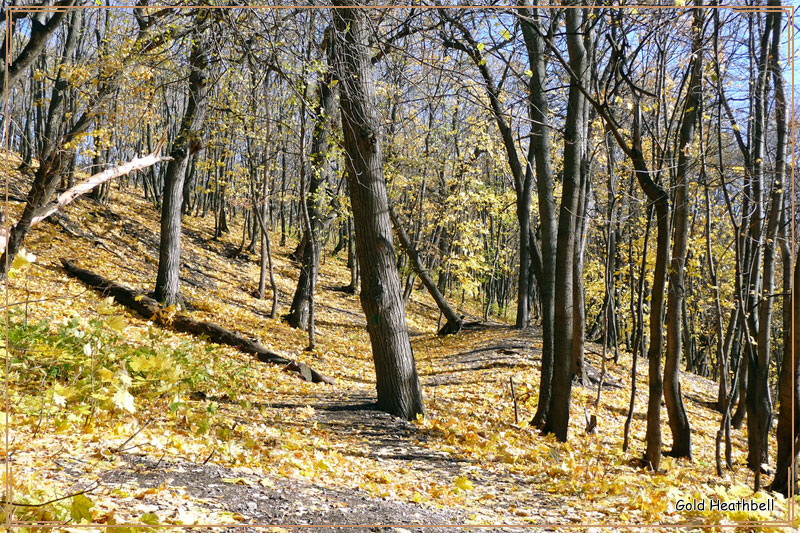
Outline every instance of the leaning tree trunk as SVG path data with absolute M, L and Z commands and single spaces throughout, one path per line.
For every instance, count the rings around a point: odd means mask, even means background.
M 232 346 L 243 352 L 256 355 L 259 361 L 281 365 L 285 371 L 296 372 L 306 381 L 318 383 L 322 382 L 333 385 L 335 380 L 321 374 L 304 363 L 289 359 L 267 348 L 250 335 L 243 335 L 206 321 L 200 321 L 186 315 L 164 313 L 164 308 L 157 302 L 141 292 L 133 290 L 88 270 L 79 267 L 70 261 L 62 258 L 61 263 L 68 274 L 77 278 L 103 294 L 111 296 L 119 303 L 135 311 L 147 319 L 180 332 L 190 333 L 211 342 Z
M 694 140 L 702 93 L 702 37 L 703 18 L 701 9 L 695 9 L 694 13 L 693 32 L 693 57 L 690 69 L 690 79 L 683 117 L 679 133 L 678 150 L 678 163 L 676 175 L 674 210 L 674 238 L 671 263 L 669 271 L 669 284 L 667 308 L 667 338 L 664 377 L 664 394 L 673 441 L 673 447 L 669 454 L 674 457 L 691 457 L 691 432 L 688 419 L 682 399 L 679 376 L 682 341 L 681 323 L 685 297 L 685 280 L 684 269 L 687 253 L 689 225 L 688 216 L 689 209 L 688 186 L 688 174 L 690 162 L 688 151 Z
M 172 158 L 167 167 L 164 182 L 164 189 L 161 216 L 161 231 L 159 251 L 159 263 L 154 295 L 156 300 L 168 305 L 177 303 L 179 299 L 179 283 L 182 191 L 190 152 L 190 145 L 197 143 L 197 131 L 204 118 L 206 105 L 206 83 L 205 72 L 207 65 L 207 59 L 201 37 L 197 35 L 193 41 L 192 49 L 189 62 L 191 71 L 189 79 L 188 100 L 181 126 L 170 153 Z
M 394 209 L 390 205 L 389 210 L 390 217 L 400 241 L 401 246 L 405 251 L 411 262 L 411 266 L 424 285 L 435 302 L 440 311 L 447 321 L 438 331 L 438 335 L 445 335 L 458 333 L 463 328 L 463 321 L 449 305 L 422 263 L 417 250 L 402 225 Z
M 346 9 L 334 9 L 335 37 L 335 65 L 341 88 L 340 102 L 347 175 L 354 221 L 357 256 L 362 276 L 360 299 L 366 318 L 375 367 L 379 409 L 407 419 L 413 419 L 424 412 L 423 397 L 409 338 L 395 258 L 388 207 L 371 59 L 368 43 L 371 37 L 366 12 L 358 0 L 334 0 L 334 6 Z

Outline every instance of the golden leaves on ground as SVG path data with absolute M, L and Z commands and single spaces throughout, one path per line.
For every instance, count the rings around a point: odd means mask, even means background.
M 621 452 L 622 432 L 629 396 L 629 355 L 609 367 L 609 378 L 626 386 L 603 391 L 600 408 L 593 407 L 596 390 L 574 387 L 569 443 L 562 444 L 526 426 L 537 407 L 541 338 L 501 327 L 436 338 L 436 309 L 426 295 L 415 292 L 408 308 L 416 359 L 423 384 L 428 414 L 411 425 L 366 411 L 328 409 L 374 398 L 374 370 L 358 297 L 325 289 L 349 283 L 349 273 L 341 259 L 328 259 L 321 267 L 317 308 L 317 350 L 306 353 L 306 334 L 267 316 L 271 294 L 264 302 L 251 296 L 258 276 L 258 265 L 247 254 L 233 261 L 226 254 L 242 228 L 233 223 L 233 234 L 213 241 L 213 220 L 185 216 L 183 290 L 192 316 L 258 337 L 265 345 L 337 379 L 336 388 L 302 382 L 273 365 L 264 365 L 235 350 L 162 329 L 66 277 L 57 266 L 61 256 L 78 257 L 98 273 L 147 292 L 155 278 L 153 236 L 158 234 L 157 214 L 135 194 L 113 190 L 109 208 L 119 217 L 94 216 L 80 200 L 66 210 L 71 220 L 105 240 L 107 247 L 65 237 L 54 225 L 40 225 L 26 243 L 37 257 L 20 266 L 20 274 L 10 281 L 9 301 L 24 303 L 11 309 L 12 322 L 26 337 L 12 337 L 9 379 L 15 479 L 15 496 L 38 502 L 69 493 L 74 478 L 60 464 L 72 457 L 89 482 L 103 472 L 124 466 L 118 451 L 228 466 L 242 474 L 222 481 L 248 485 L 256 474 L 267 489 L 281 476 L 425 506 L 464 508 L 471 523 L 540 523 L 544 521 L 624 522 L 765 520 L 785 517 L 786 501 L 776 497 L 776 513 L 676 512 L 675 503 L 679 497 L 750 498 L 750 475 L 743 465 L 745 442 L 740 432 L 734 432 L 734 471 L 722 481 L 715 476 L 713 454 L 719 415 L 695 401 L 714 399 L 715 387 L 709 380 L 687 375 L 682 384 L 694 433 L 695 461 L 665 459 L 662 473 L 650 474 L 635 464 L 643 450 L 645 395 L 638 399 L 632 425 L 632 449 Z M 124 522 L 186 524 L 245 520 L 243 515 L 212 513 L 182 491 L 166 485 L 150 489 L 105 487 L 43 510 L 51 517 L 112 524 Z M 289 240 L 286 247 L 274 247 L 274 262 L 282 304 L 293 291 L 298 268 L 285 258 L 297 242 Z M 599 417 L 598 432 L 588 436 L 582 429 L 584 410 Z M 508 378 L 514 378 L 520 419 L 516 424 Z M 639 375 L 639 390 L 646 390 L 646 379 Z M 599 367 L 597 358 L 587 353 L 587 361 Z

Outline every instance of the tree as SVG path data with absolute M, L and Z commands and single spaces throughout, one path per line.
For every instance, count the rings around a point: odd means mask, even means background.
M 33 182 L 26 198 L 23 212 L 8 234 L 0 230 L 0 240 L 6 247 L 0 259 L 0 280 L 7 274 L 7 266 L 12 263 L 30 229 L 34 219 L 47 209 L 53 195 L 62 179 L 68 171 L 76 153 L 76 146 L 92 125 L 102 117 L 105 105 L 116 93 L 137 59 L 163 42 L 163 34 L 149 32 L 146 27 L 141 27 L 133 46 L 139 53 L 129 54 L 115 60 L 120 67 L 110 69 L 97 84 L 97 91 L 81 111 L 69 97 L 70 85 L 65 68 L 73 57 L 77 48 L 80 30 L 79 25 L 74 23 L 81 13 L 73 10 L 71 24 L 67 25 L 62 53 L 57 63 L 57 71 L 46 113 L 42 115 L 39 131 L 41 138 L 37 140 L 37 157 L 39 165 L 34 174 Z
M 313 111 L 313 125 L 311 144 L 311 151 L 309 156 L 310 170 L 308 177 L 308 191 L 301 190 L 304 214 L 304 218 L 308 217 L 308 229 L 304 223 L 301 257 L 301 267 L 297 285 L 286 321 L 293 327 L 304 329 L 308 327 L 310 306 L 319 266 L 321 249 L 316 242 L 318 235 L 327 225 L 327 218 L 324 212 L 324 201 L 330 176 L 329 145 L 329 132 L 334 113 L 335 91 L 331 85 L 332 77 L 327 68 L 323 67 L 323 72 L 319 73 L 318 88 L 318 101 Z M 327 62 L 330 62 L 332 41 L 330 31 L 326 31 L 324 45 Z M 301 165 L 304 170 L 306 166 L 301 161 Z
M 664 392 L 670 427 L 673 437 L 673 447 L 669 454 L 675 457 L 691 457 L 691 433 L 688 418 L 683 404 L 679 380 L 681 349 L 683 339 L 681 330 L 682 314 L 685 301 L 685 267 L 689 232 L 688 177 L 690 160 L 689 151 L 694 140 L 702 99 L 703 59 L 703 12 L 699 9 L 694 9 L 692 29 L 693 35 L 688 89 L 678 141 L 678 163 L 675 177 L 674 222 L 672 257 L 669 272 L 669 285 L 667 307 L 667 337 L 664 376 Z
M 589 58 L 584 41 L 588 36 L 585 32 L 583 11 L 573 8 L 566 11 L 567 44 L 571 74 L 564 139 L 563 174 L 562 197 L 558 222 L 555 267 L 554 324 L 553 365 L 552 392 L 548 414 L 543 431 L 554 434 L 561 441 L 567 441 L 573 369 L 573 338 L 575 330 L 573 296 L 573 263 L 575 259 L 576 235 L 576 217 L 582 184 L 582 163 L 585 140 L 586 100 L 581 88 L 587 84 Z
M 368 45 L 370 37 L 367 12 L 358 0 L 335 0 L 333 14 L 335 33 L 335 71 L 340 82 L 340 104 L 344 141 L 345 161 L 354 221 L 356 248 L 361 275 L 360 301 L 365 314 L 375 368 L 379 409 L 404 418 L 411 419 L 424 412 L 423 397 L 408 334 L 399 278 L 396 266 L 384 176 L 380 134 L 375 107 L 375 91 Z
M 549 106 L 545 91 L 546 67 L 543 39 L 538 10 L 520 10 L 520 23 L 528 55 L 531 77 L 528 92 L 529 104 L 528 108 L 531 121 L 531 140 L 535 162 L 539 220 L 541 235 L 541 268 L 537 278 L 542 317 L 542 364 L 540 376 L 539 402 L 532 422 L 533 426 L 542 427 L 547 419 L 552 388 L 553 360 L 556 266 L 556 206 L 553 191 L 553 173 L 551 159 L 552 149 L 548 114 Z M 531 239 L 532 244 L 536 243 L 535 239 Z M 536 247 L 530 247 L 536 252 Z
M 440 9 L 439 14 L 443 21 L 449 22 L 460 34 L 461 39 L 442 33 L 444 47 L 460 50 L 465 53 L 479 70 L 495 121 L 502 138 L 513 180 L 516 197 L 516 209 L 519 226 L 519 269 L 518 274 L 516 327 L 522 329 L 528 327 L 530 322 L 529 280 L 530 256 L 531 252 L 529 246 L 530 218 L 533 182 L 533 148 L 529 145 L 527 164 L 523 165 L 518 153 L 514 136 L 507 114 L 504 110 L 497 81 L 487 65 L 483 43 L 479 43 L 467 27 L 460 21 L 454 18 L 447 9 Z
M 417 250 L 403 226 L 393 207 L 389 205 L 389 212 L 391 220 L 400 241 L 400 244 L 406 253 L 411 262 L 412 268 L 430 294 L 446 321 L 445 325 L 440 328 L 438 334 L 445 335 L 458 333 L 463 328 L 463 322 L 462 318 L 458 316 L 448 303 L 424 267 L 420 258 Z
M 204 11 L 199 11 L 194 22 L 194 32 L 189 60 L 189 85 L 187 91 L 187 102 L 180 128 L 170 150 L 171 160 L 168 164 L 165 174 L 163 200 L 161 211 L 161 229 L 158 270 L 154 294 L 156 300 L 167 305 L 179 303 L 179 287 L 182 192 L 190 155 L 199 149 L 201 144 L 199 131 L 204 119 L 206 108 L 208 53 L 203 35 L 205 22 Z
M 771 330 L 776 253 L 778 242 L 778 231 L 784 205 L 782 178 L 785 170 L 786 110 L 782 76 L 779 68 L 781 11 L 768 13 L 765 34 L 772 41 L 767 57 L 762 59 L 766 63 L 764 85 L 768 87 L 768 76 L 773 73 L 776 108 L 777 140 L 775 166 L 776 170 L 770 198 L 771 204 L 763 230 L 765 236 L 763 259 L 761 297 L 758 302 L 757 358 L 750 358 L 749 365 L 750 380 L 748 384 L 747 399 L 748 446 L 748 466 L 756 472 L 755 491 L 760 489 L 760 473 L 762 466 L 768 459 L 768 440 L 772 417 L 769 379 L 771 352 Z M 753 162 L 760 168 L 755 174 L 759 178 L 764 174 L 760 169 L 763 155 L 763 142 L 754 155 L 758 160 Z M 756 107 L 766 107 L 767 91 L 765 86 L 763 94 L 756 96 Z M 765 123 L 757 128 L 766 127 L 766 111 L 761 118 Z M 780 6 L 780 0 L 770 2 L 770 6 Z M 788 368 L 785 374 L 791 374 Z
M 44 12 L 21 13 L 15 12 L 15 16 L 30 16 L 30 28 L 27 42 L 19 53 L 10 63 L 4 77 L 0 78 L 0 101 L 5 101 L 8 92 L 17 82 L 29 67 L 34 63 L 46 46 L 48 39 L 58 27 L 62 20 L 68 13 L 69 9 L 57 10 L 46 21 Z M 75 0 L 60 0 L 54 4 L 54 7 L 69 7 L 75 4 Z M 7 51 L 11 44 L 4 39 L 0 54 L 5 58 Z M 8 24 L 18 22 L 14 19 L 4 21 Z M 6 18 L 5 11 L 2 18 Z
M 777 457 L 775 475 L 769 489 L 789 496 L 791 487 L 792 493 L 796 494 L 798 448 L 797 443 L 800 438 L 800 411 L 797 407 L 800 403 L 800 256 L 797 257 L 793 277 L 793 320 L 785 342 L 781 370 L 779 396 L 780 406 L 777 429 Z

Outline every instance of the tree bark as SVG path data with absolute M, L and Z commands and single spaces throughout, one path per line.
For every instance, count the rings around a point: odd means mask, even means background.
M 674 457 L 691 457 L 691 432 L 688 419 L 682 399 L 679 374 L 682 343 L 681 327 L 685 296 L 685 267 L 689 233 L 688 218 L 689 208 L 688 187 L 688 173 L 691 160 L 688 153 L 695 137 L 696 126 L 702 101 L 703 35 L 703 21 L 702 10 L 696 8 L 693 12 L 694 19 L 692 26 L 693 34 L 692 49 L 693 55 L 690 66 L 690 78 L 682 122 L 679 130 L 678 151 L 678 163 L 675 178 L 674 221 L 674 238 L 671 262 L 669 272 L 669 284 L 667 308 L 667 338 L 664 377 L 664 394 L 673 441 L 673 448 L 668 454 Z
M 424 412 L 423 397 L 409 338 L 392 240 L 378 118 L 376 110 L 374 81 L 368 45 L 370 33 L 367 23 L 367 12 L 358 0 L 334 0 L 334 6 L 345 9 L 334 9 L 335 37 L 335 65 L 341 88 L 340 102 L 347 174 L 354 221 L 357 257 L 362 277 L 360 298 L 372 347 L 379 409 L 409 420 Z
M 571 76 L 564 139 L 564 154 L 562 196 L 557 232 L 556 259 L 554 333 L 554 361 L 551 396 L 548 417 L 543 429 L 544 433 L 554 433 L 557 439 L 563 442 L 567 440 L 573 369 L 573 330 L 574 326 L 573 289 L 573 272 L 574 250 L 576 243 L 576 218 L 581 182 L 582 150 L 585 140 L 585 98 L 580 88 L 586 83 L 587 55 L 584 45 L 582 29 L 583 13 L 578 9 L 568 9 L 566 13 L 567 42 L 570 69 L 576 78 Z
M 550 136 L 548 103 L 545 92 L 546 66 L 543 41 L 538 30 L 539 23 L 538 10 L 527 11 L 527 17 L 521 17 L 520 21 L 532 73 L 528 93 L 529 103 L 528 107 L 531 120 L 531 141 L 534 153 L 541 241 L 541 276 L 537 279 L 542 317 L 542 361 L 538 407 L 531 424 L 536 427 L 543 427 L 547 419 L 552 388 L 555 301 L 556 215 L 556 206 L 553 191 L 553 175 L 551 159 L 552 146 Z
M 178 134 L 173 143 L 170 154 L 172 158 L 166 169 L 161 214 L 161 227 L 158 270 L 154 293 L 156 300 L 167 305 L 179 303 L 179 288 L 182 191 L 189 157 L 190 143 L 197 142 L 198 130 L 203 121 L 206 108 L 206 77 L 207 60 L 201 35 L 195 35 L 189 61 L 190 71 L 187 105 Z M 202 17 L 198 14 L 197 25 Z
M 781 369 L 779 396 L 780 405 L 777 428 L 777 455 L 775 475 L 769 489 L 788 497 L 790 486 L 793 494 L 796 494 L 797 482 L 797 461 L 800 450 L 800 383 L 800 254 L 794 266 L 792 308 L 793 320 L 790 321 L 790 330 L 785 336 L 783 359 Z M 784 276 L 789 276 L 788 268 L 784 271 Z
M 389 214 L 402 247 L 411 261 L 411 266 L 426 288 L 444 317 L 447 321 L 443 327 L 439 329 L 438 335 L 456 334 L 463 328 L 463 320 L 455 313 L 439 290 L 425 268 L 414 245 L 402 225 L 397 215 L 392 206 L 389 206 Z
M 748 466 L 756 472 L 757 486 L 761 465 L 768 462 L 768 452 L 769 432 L 772 420 L 772 404 L 769 385 L 769 372 L 771 353 L 771 326 L 774 303 L 773 298 L 776 250 L 778 243 L 778 231 L 784 205 L 783 194 L 784 186 L 782 182 L 784 174 L 786 135 L 786 105 L 782 74 L 777 63 L 779 56 L 781 11 L 768 14 L 766 33 L 772 33 L 771 48 L 767 59 L 769 71 L 773 73 L 776 109 L 776 141 L 775 178 L 772 188 L 770 209 L 767 219 L 763 249 L 762 292 L 758 305 L 757 359 L 751 360 L 749 388 L 747 397 L 748 451 Z M 780 0 L 768 2 L 770 6 L 780 6 Z M 767 99 L 768 92 L 765 87 L 762 99 Z

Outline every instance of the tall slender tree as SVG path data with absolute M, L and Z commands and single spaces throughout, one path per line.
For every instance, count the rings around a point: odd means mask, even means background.
M 340 103 L 347 175 L 353 215 L 357 257 L 361 274 L 360 301 L 365 314 L 375 367 L 378 405 L 381 410 L 411 420 L 424 412 L 423 397 L 405 320 L 405 312 L 392 237 L 383 165 L 381 133 L 376 110 L 374 81 L 370 50 L 369 12 L 359 0 L 335 0 L 333 14 L 335 33 L 335 71 L 340 83 Z
M 203 122 L 207 106 L 207 83 L 208 53 L 205 35 L 205 10 L 196 11 L 189 63 L 190 72 L 186 106 L 178 133 L 172 144 L 169 161 L 165 174 L 163 200 L 161 211 L 161 228 L 158 270 L 154 294 L 157 300 L 167 305 L 179 303 L 179 280 L 181 256 L 181 214 L 182 192 L 190 155 L 200 147 L 201 126 Z
M 672 255 L 669 272 L 669 285 L 667 301 L 667 337 L 664 376 L 664 394 L 673 440 L 673 447 L 669 454 L 675 457 L 691 457 L 691 431 L 682 398 L 679 378 L 681 350 L 683 341 L 681 329 L 682 315 L 685 299 L 685 269 L 689 232 L 689 169 L 691 162 L 689 152 L 693 143 L 702 100 L 703 60 L 703 11 L 696 8 L 693 12 L 692 35 L 692 54 L 689 71 L 688 93 L 685 102 L 682 120 L 678 135 L 678 163 L 675 175 L 674 223 Z M 703 5 L 697 0 L 696 6 Z
M 543 429 L 546 433 L 553 433 L 561 441 L 567 440 L 573 371 L 573 336 L 574 332 L 573 277 L 573 263 L 575 254 L 578 202 L 581 194 L 583 149 L 585 141 L 585 110 L 586 100 L 581 88 L 587 85 L 589 59 L 585 45 L 584 11 L 576 8 L 566 10 L 567 47 L 571 74 L 564 138 L 563 176 L 562 193 L 558 224 L 555 265 L 556 272 L 555 287 L 554 339 L 552 391 L 548 417 Z M 573 1 L 572 6 L 577 7 L 581 3 Z

